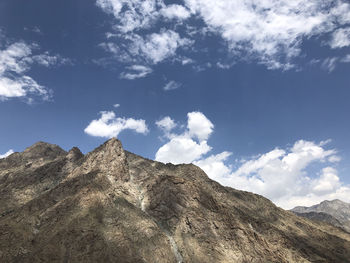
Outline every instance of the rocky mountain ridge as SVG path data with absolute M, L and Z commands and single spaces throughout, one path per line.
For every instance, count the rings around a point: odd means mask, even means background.
M 23 153 L 15 153 L 0 161 L 0 262 L 7 262 L 272 262 L 349 262 L 350 254 L 350 235 L 340 229 L 325 223 L 312 221 L 297 216 L 276 206 L 264 197 L 222 186 L 208 178 L 202 170 L 194 165 L 179 165 L 165 164 L 146 159 L 124 150 L 119 140 L 113 138 L 84 156 L 77 147 L 67 152 L 55 145 L 40 142 L 28 148 Z
M 322 221 L 332 224 L 338 227 L 345 228 L 343 229 L 350 233 L 350 204 L 337 199 L 331 201 L 327 200 L 324 201 L 319 204 L 309 207 L 299 206 L 292 209 L 291 211 L 295 213 L 300 216 L 315 220 Z

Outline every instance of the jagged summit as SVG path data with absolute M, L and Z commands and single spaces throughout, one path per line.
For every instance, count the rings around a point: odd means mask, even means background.
M 179 165 L 165 164 L 146 159 L 124 150 L 120 141 L 114 138 L 109 140 L 86 155 L 82 154 L 78 148 L 73 148 L 67 153 L 57 146 L 45 143 L 38 143 L 13 157 L 0 160 L 0 262 L 267 262 L 347 262 L 350 257 L 350 235 L 340 229 L 327 224 L 302 218 L 277 207 L 264 197 L 222 186 L 212 180 L 196 165 Z M 30 159 L 22 157 L 29 155 Z

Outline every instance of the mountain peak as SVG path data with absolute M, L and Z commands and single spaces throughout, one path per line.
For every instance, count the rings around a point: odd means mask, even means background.
M 18 155 L 15 163 L 8 160 L 2 162 L 9 164 L 0 166 L 0 244 L 3 244 L 0 253 L 0 262 L 50 262 L 54 259 L 64 262 L 158 262 L 309 262 L 345 262 L 350 256 L 350 235 L 338 228 L 301 218 L 279 208 L 262 196 L 225 187 L 213 181 L 199 168 L 193 165 L 173 165 L 160 163 L 126 152 L 118 139 L 112 138 L 84 156 L 76 146 L 67 153 L 56 145 L 39 142 Z M 52 154 L 53 159 L 43 159 L 43 153 Z M 28 161 L 22 157 L 27 154 L 35 158 Z
M 112 138 L 107 141 L 86 155 L 86 158 L 84 162 L 84 167 L 89 170 L 94 171 L 92 170 L 97 170 L 111 174 L 116 178 L 119 178 L 126 181 L 129 180 L 128 165 L 127 166 L 126 156 L 122 144 L 117 138 Z
M 346 231 L 350 232 L 350 204 L 342 201 L 338 199 L 332 200 L 325 200 L 318 204 L 314 205 L 310 207 L 296 207 L 291 210 L 293 212 L 308 218 L 316 219 L 330 223 L 334 225 L 338 226 L 338 223 L 334 223 L 334 220 L 327 217 L 323 214 L 327 214 L 337 220 Z
M 70 150 L 69 151 L 67 155 L 67 159 L 68 159 L 74 162 L 75 161 L 81 159 L 84 155 L 80 150 L 78 147 L 74 147 Z
M 21 154 L 22 158 L 27 159 L 35 159 L 39 158 L 50 159 L 54 159 L 60 156 L 63 156 L 67 154 L 64 150 L 57 145 L 48 143 L 40 141 L 25 149 Z

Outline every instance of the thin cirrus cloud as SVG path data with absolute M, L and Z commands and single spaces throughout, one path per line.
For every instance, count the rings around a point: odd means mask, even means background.
M 167 83 L 166 84 L 163 88 L 164 91 L 169 91 L 177 89 L 181 87 L 182 85 L 182 84 L 172 80 L 173 81 L 170 81 Z
M 34 64 L 49 67 L 55 65 L 60 65 L 70 63 L 70 60 L 60 57 L 62 56 L 56 55 L 52 56 L 47 52 L 36 54 L 39 48 L 36 44 L 28 44 L 22 41 L 20 41 L 4 46 L 0 46 L 0 101 L 7 100 L 11 98 L 22 98 L 29 103 L 33 102 L 34 98 L 40 98 L 44 100 L 50 100 L 52 93 L 48 88 L 38 83 L 38 82 L 28 75 L 28 72 Z M 3 40 L 5 36 L 0 36 Z
M 138 133 L 143 134 L 147 134 L 149 131 L 147 126 L 145 120 L 139 119 L 139 120 L 131 118 L 117 117 L 114 112 L 110 111 L 102 111 L 99 119 L 93 120 L 90 123 L 84 130 L 85 133 L 92 136 L 99 137 L 107 138 L 118 137 L 119 133 L 125 130 L 132 130 Z
M 293 1 L 283 0 L 269 0 L 263 1 L 241 0 L 237 1 L 223 0 L 214 1 L 208 0 L 184 0 L 183 4 L 167 4 L 162 0 L 96 0 L 97 6 L 110 15 L 114 22 L 113 33 L 116 37 L 115 41 L 104 43 L 115 47 L 109 51 L 114 53 L 120 60 L 127 63 L 136 60 L 144 61 L 152 65 L 159 63 L 171 57 L 180 57 L 179 52 L 187 51 L 187 58 L 193 50 L 197 53 L 202 51 L 196 49 L 196 42 L 203 40 L 214 35 L 218 37 L 217 41 L 226 45 L 226 53 L 222 57 L 233 56 L 233 61 L 226 65 L 232 65 L 235 60 L 251 60 L 264 65 L 270 69 L 282 69 L 286 70 L 295 67 L 294 59 L 303 54 L 302 46 L 304 41 L 313 37 L 326 36 L 332 35 L 330 42 L 332 48 L 339 48 L 347 46 L 346 34 L 348 29 L 341 29 L 350 22 L 350 4 L 345 0 L 334 1 L 302 0 Z M 216 66 L 219 61 L 210 61 Z M 163 29 L 159 29 L 159 25 L 163 25 Z M 172 61 L 181 61 L 179 58 Z M 114 43 L 118 43 L 117 48 Z
M 214 126 L 201 111 L 188 113 L 187 127 L 181 134 L 171 133 L 174 121 L 170 117 L 166 117 L 156 123 L 163 131 L 167 140 L 157 151 L 155 159 L 164 163 L 171 162 L 176 164 L 183 163 L 194 163 L 203 169 L 209 177 L 227 186 L 264 195 L 282 207 L 288 209 L 298 205 L 304 205 L 309 206 L 327 199 L 341 199 L 345 201 L 350 201 L 350 186 L 341 182 L 335 164 L 341 160 L 335 149 L 328 149 L 329 140 L 318 143 L 310 141 L 300 140 L 295 142 L 292 147 L 277 148 L 246 160 L 236 161 L 231 163 L 227 160 L 233 153 L 226 151 L 216 154 L 209 154 L 214 149 L 207 143 L 214 130 Z M 318 172 L 313 172 L 310 168 L 315 165 L 320 167 Z
M 141 78 L 143 78 L 150 74 L 153 70 L 149 67 L 141 65 L 133 65 L 129 67 L 127 67 L 127 71 L 120 74 L 120 78 L 125 79 L 131 80 Z

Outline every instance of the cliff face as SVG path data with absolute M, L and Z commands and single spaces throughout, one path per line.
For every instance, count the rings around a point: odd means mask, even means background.
M 164 164 L 148 160 L 123 150 L 120 140 L 112 139 L 85 156 L 76 147 L 67 153 L 57 146 L 39 142 L 21 153 L 16 153 L 0 161 L 0 262 L 349 262 L 350 254 L 350 235 L 335 227 L 296 216 L 292 213 L 278 208 L 268 200 L 261 196 L 224 187 L 209 179 L 201 169 L 193 165 L 180 165 Z

